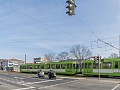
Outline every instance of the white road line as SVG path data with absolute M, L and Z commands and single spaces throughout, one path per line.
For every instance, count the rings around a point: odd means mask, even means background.
M 34 88 L 36 87 L 27 87 L 29 88 L 25 88 L 13 89 L 14 90 L 24 90 L 28 89 L 29 90 Z
M 61 78 L 65 79 L 63 78 L 75 79 L 80 79 L 78 80 L 87 79 L 85 78 L 80 78 L 68 77 L 59 77 Z
M 12 77 L 15 78 L 20 78 L 18 77 Z
M 24 85 L 35 84 L 40 83 L 53 81 L 61 80 L 63 79 L 57 79 L 55 80 L 49 80 L 36 82 L 29 83 L 21 84 Z
M 24 78 L 18 78 L 21 79 L 26 79 Z
M 116 88 L 120 86 L 120 84 L 116 85 L 113 89 L 110 90 L 115 90 Z
M 75 81 L 66 82 L 64 83 L 56 84 L 48 86 L 37 88 L 40 89 L 41 89 L 53 87 L 66 84 L 76 82 L 79 80 L 75 80 Z

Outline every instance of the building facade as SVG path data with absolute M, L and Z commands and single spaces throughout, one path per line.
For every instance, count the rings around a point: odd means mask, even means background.
M 47 62 L 47 59 L 45 58 L 37 57 L 39 58 L 34 58 L 34 63 L 40 63 Z
M 0 59 L 1 64 L 0 62 L 0 68 L 1 70 L 10 71 L 20 72 L 20 65 L 25 63 L 24 62 L 24 61 L 16 59 Z
M 34 63 L 41 63 L 41 57 L 37 57 L 39 58 L 34 58 Z

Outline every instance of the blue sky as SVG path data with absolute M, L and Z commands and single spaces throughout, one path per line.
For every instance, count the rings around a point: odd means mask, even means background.
M 72 16 L 69 16 L 65 13 L 68 11 L 66 8 L 67 5 L 66 0 L 0 0 L 0 58 L 14 58 L 23 59 L 24 61 L 24 56 L 26 53 L 27 57 L 27 62 L 31 62 L 32 61 L 34 57 L 43 57 L 45 53 L 51 52 L 56 53 L 58 53 L 62 51 L 69 51 L 70 47 L 77 44 L 81 44 L 87 46 L 93 53 L 93 55 L 97 55 L 99 54 L 105 57 L 109 56 L 112 53 L 118 53 L 118 51 L 111 47 L 104 44 L 99 41 L 97 42 L 97 39 L 100 38 L 116 47 L 119 47 L 119 41 L 118 41 L 120 33 L 120 0 L 75 0 L 76 2 L 77 7 L 75 11 L 76 15 Z M 95 37 L 97 36 L 98 38 Z

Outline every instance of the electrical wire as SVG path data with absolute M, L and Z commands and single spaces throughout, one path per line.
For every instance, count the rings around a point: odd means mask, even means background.
M 9 7 L 4 5 L 5 6 L 1 5 L 2 6 L 13 10 L 26 17 L 30 17 L 29 18 L 39 21 L 38 20 L 47 26 L 48 26 L 53 29 L 63 33 L 67 35 L 69 35 L 75 38 L 79 39 L 80 37 L 74 35 L 70 33 L 64 31 L 53 26 L 48 24 L 49 23 L 46 23 L 38 18 L 36 18 L 32 16 L 26 14 L 22 12 L 17 10 L 17 9 Z M 88 27 L 85 23 L 76 16 L 76 18 L 78 21 L 79 23 L 80 21 L 80 25 L 82 23 L 92 35 L 94 35 L 99 41 L 103 40 L 102 41 L 106 39 L 99 39 L 99 37 L 89 28 Z M 85 42 L 86 43 L 90 43 L 85 41 L 85 40 L 81 40 Z M 105 43 L 104 41 L 104 43 L 109 45 L 109 43 Z M 112 38 L 114 38 L 113 36 Z M 107 39 L 109 39 L 108 37 Z

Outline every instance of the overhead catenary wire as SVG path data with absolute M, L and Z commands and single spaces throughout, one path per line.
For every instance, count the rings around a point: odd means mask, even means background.
M 103 41 L 103 39 L 101 39 L 89 28 L 88 27 L 83 21 L 76 16 L 74 17 L 76 17 L 78 22 L 80 21 L 80 23 L 82 23 L 92 35 L 96 38 L 97 38 L 97 40 L 102 42 L 105 43 L 105 44 L 110 46 L 118 50 L 120 50 L 120 48 L 118 48 L 114 46 L 107 42 Z M 62 0 L 61 2 L 65 5 Z M 114 38 L 113 36 L 112 38 Z M 88 43 L 88 42 L 87 41 L 87 43 Z
M 79 37 L 70 33 L 66 32 L 59 28 L 56 28 L 56 27 L 45 22 L 38 18 L 34 17 L 30 15 L 28 15 L 22 12 L 17 10 L 17 9 L 9 7 L 10 6 L 1 5 L 0 3 L 0 6 L 7 7 L 5 8 L 11 9 L 22 15 L 26 17 L 29 17 L 30 18 L 41 22 L 45 25 L 50 27 L 50 28 L 59 32 L 61 32 L 69 36 L 73 36 L 72 37 L 80 40 L 84 42 L 85 42 L 87 41 L 83 40 Z
M 96 38 L 97 38 L 97 40 L 102 42 L 112 47 L 113 48 L 118 49 L 116 50 L 120 50 L 120 49 L 114 46 L 109 43 L 104 41 L 101 39 L 89 28 L 88 27 L 83 21 L 76 16 L 77 20 L 84 25 L 91 34 Z
M 51 28 L 58 31 L 63 33 L 67 35 L 69 35 L 75 38 L 79 39 L 81 38 L 77 36 L 70 33 L 69 33 L 57 28 L 56 27 L 49 24 L 43 21 L 38 18 L 28 15 L 22 12 L 17 10 L 17 9 L 6 6 L 2 5 L 3 6 L 5 7 L 13 10 L 24 16 L 28 17 L 35 20 L 38 20 Z M 82 23 L 92 35 L 94 35 L 98 40 L 102 40 L 100 39 L 99 39 L 97 35 L 89 28 L 87 26 L 83 21 Z M 85 41 L 85 40 L 81 40 L 85 42 L 86 43 L 90 43 Z M 78 17 L 77 20 L 79 20 Z M 109 43 L 104 43 L 107 44 Z

